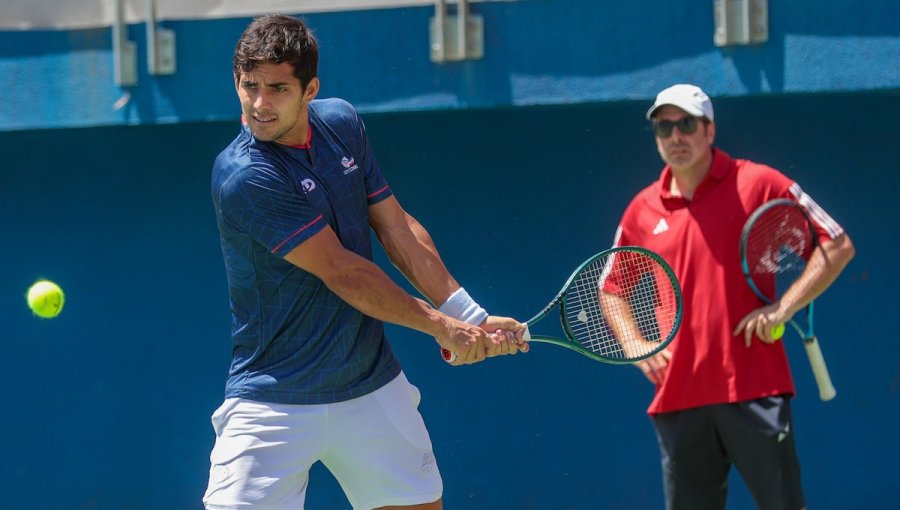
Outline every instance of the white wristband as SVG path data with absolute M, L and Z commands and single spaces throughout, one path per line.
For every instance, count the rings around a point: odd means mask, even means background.
M 451 295 L 444 304 L 437 309 L 443 313 L 454 318 L 472 325 L 479 325 L 487 318 L 489 314 L 471 298 L 464 288 L 461 287 Z

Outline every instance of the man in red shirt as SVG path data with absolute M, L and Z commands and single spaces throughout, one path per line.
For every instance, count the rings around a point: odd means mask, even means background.
M 759 508 L 794 510 L 805 508 L 791 422 L 790 399 L 795 391 L 783 344 L 772 339 L 772 327 L 785 321 L 826 289 L 836 278 L 854 255 L 853 243 L 841 227 L 789 178 L 771 167 L 731 157 L 713 145 L 716 132 L 712 102 L 700 88 L 682 83 L 661 91 L 646 116 L 652 125 L 658 151 L 666 164 L 658 180 L 640 192 L 627 207 L 616 234 L 615 246 L 640 245 L 658 253 L 672 266 L 682 286 L 684 301 L 683 327 L 667 349 L 637 365 L 657 389 L 648 411 L 655 425 L 661 452 L 668 509 L 724 509 L 730 464 L 735 463 Z M 825 266 L 817 278 L 792 302 L 781 301 L 763 306 L 743 278 L 738 246 L 743 225 L 755 208 L 776 197 L 796 200 L 810 212 L 820 241 L 815 256 Z

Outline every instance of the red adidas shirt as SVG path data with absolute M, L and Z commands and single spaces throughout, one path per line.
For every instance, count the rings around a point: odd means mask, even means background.
M 742 318 L 763 304 L 751 291 L 742 274 L 739 249 L 742 228 L 749 215 L 759 206 L 773 198 L 789 198 L 800 202 L 810 211 L 821 241 L 837 237 L 844 232 L 798 185 L 773 168 L 745 160 L 733 159 L 721 150 L 714 149 L 712 168 L 690 201 L 669 193 L 672 175 L 669 165 L 663 169 L 660 179 L 640 192 L 627 207 L 616 235 L 615 246 L 641 246 L 660 254 L 672 267 L 682 287 L 684 302 L 684 314 L 681 328 L 669 348 L 673 354 L 664 383 L 658 387 L 648 412 L 654 414 L 713 404 L 743 401 L 778 394 L 794 394 L 794 387 L 783 343 L 766 344 L 755 340 L 748 349 L 741 334 L 736 337 L 731 333 Z

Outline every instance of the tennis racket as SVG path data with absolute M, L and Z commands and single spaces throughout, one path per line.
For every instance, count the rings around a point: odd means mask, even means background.
M 569 278 L 554 299 L 536 315 L 526 322 L 525 341 L 548 343 L 567 348 L 594 360 L 614 364 L 632 363 L 655 355 L 670 343 L 681 324 L 682 312 L 682 296 L 679 284 L 672 270 L 663 259 L 651 251 L 637 247 L 617 247 L 598 253 L 581 264 Z M 530 333 L 530 328 L 550 314 L 558 307 L 562 334 L 557 337 Z M 455 359 L 455 354 L 442 348 L 442 355 L 449 363 Z
M 812 223 L 806 210 L 797 202 L 787 199 L 776 199 L 765 203 L 752 213 L 745 225 L 742 233 L 740 250 L 744 275 L 754 293 L 767 304 L 773 303 L 789 289 L 805 271 L 809 259 L 817 245 L 817 237 Z M 813 327 L 814 302 L 810 302 L 803 310 L 788 321 L 803 340 L 822 401 L 828 401 L 835 397 L 836 391 L 833 385 Z

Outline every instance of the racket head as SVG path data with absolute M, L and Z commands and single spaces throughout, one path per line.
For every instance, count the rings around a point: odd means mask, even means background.
M 778 299 L 802 274 L 812 253 L 816 246 L 816 236 L 814 228 L 805 209 L 797 202 L 787 199 L 776 199 L 765 203 L 753 212 L 746 222 L 742 232 L 740 250 L 743 273 L 753 292 L 766 303 L 771 303 Z
M 798 203 L 788 199 L 777 199 L 765 203 L 750 215 L 741 235 L 741 257 L 744 274 L 753 292 L 766 303 L 771 303 L 784 294 L 804 272 L 818 241 L 814 226 L 806 210 Z M 821 400 L 828 401 L 837 395 L 813 329 L 814 302 L 809 302 L 803 312 L 797 314 L 788 321 L 803 340 L 819 391 Z
M 659 255 L 641 247 L 625 246 L 606 250 L 585 261 L 570 277 L 559 296 L 559 308 L 561 325 L 569 341 L 566 346 L 598 361 L 616 364 L 632 363 L 655 355 L 669 344 L 680 327 L 683 307 L 681 290 L 673 271 Z M 561 341 L 537 337 L 533 339 L 564 345 Z

